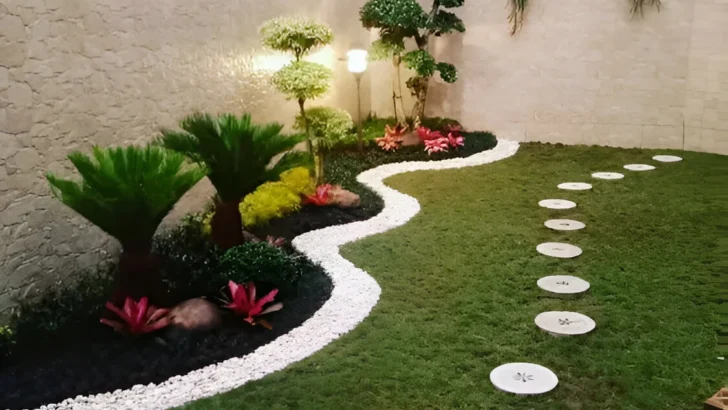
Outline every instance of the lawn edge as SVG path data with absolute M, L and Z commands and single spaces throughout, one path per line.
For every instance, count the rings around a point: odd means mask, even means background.
M 382 165 L 358 174 L 357 179 L 384 199 L 384 209 L 379 214 L 367 220 L 329 227 L 303 234 L 293 239 L 293 246 L 313 261 L 320 264 L 331 278 L 334 287 L 328 301 L 310 318 L 301 325 L 249 354 L 204 367 L 183 375 L 173 377 L 160 384 L 136 385 L 129 389 L 88 396 L 78 396 L 44 408 L 84 410 L 103 409 L 108 410 L 135 409 L 162 410 L 182 405 L 189 402 L 226 392 L 280 370 L 313 354 L 353 329 L 367 317 L 379 300 L 381 289 L 373 278 L 340 255 L 339 248 L 343 245 L 402 226 L 420 211 L 419 202 L 414 198 L 386 186 L 383 180 L 394 175 L 414 171 L 452 169 L 483 165 L 513 156 L 519 148 L 518 142 L 499 139 L 495 148 L 463 158 L 455 158 L 439 161 L 405 162 Z

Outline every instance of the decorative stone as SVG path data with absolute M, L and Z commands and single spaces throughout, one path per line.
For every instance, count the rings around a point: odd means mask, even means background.
M 332 191 L 331 196 L 331 204 L 338 207 L 343 208 L 355 208 L 360 206 L 360 197 L 359 195 L 347 190 L 339 188 Z
M 543 243 L 537 246 L 537 251 L 542 254 L 548 256 L 559 258 L 573 258 L 578 256 L 582 254 L 582 250 L 578 247 L 570 244 L 563 243 L 547 242 L 548 243 Z
M 585 334 L 592 331 L 596 326 L 595 321 L 587 316 L 576 312 L 560 311 L 551 311 L 539 314 L 534 320 L 536 325 L 543 330 L 555 336 L 568 336 Z
M 651 158 L 656 161 L 661 162 L 669 163 L 682 161 L 682 158 L 677 156 L 669 155 L 658 155 Z
M 613 172 L 597 172 L 592 174 L 592 177 L 597 179 L 612 180 L 624 179 L 624 174 Z
M 547 199 L 539 202 L 539 206 L 550 209 L 571 209 L 577 207 L 576 203 L 568 200 L 558 199 Z
M 624 166 L 625 169 L 632 171 L 645 171 L 654 170 L 655 168 L 654 166 L 645 164 L 629 164 Z
M 215 328 L 221 325 L 222 319 L 220 310 L 212 303 L 203 299 L 198 298 L 185 301 L 172 308 L 168 314 L 171 319 L 171 324 L 178 328 L 189 331 L 207 331 Z
M 553 275 L 540 278 L 537 282 L 537 284 L 540 288 L 549 292 L 560 294 L 574 294 L 586 292 L 590 287 L 590 283 L 578 277 L 567 275 Z
M 579 230 L 585 228 L 585 224 L 581 222 L 573 220 L 563 219 L 556 219 L 552 220 L 548 220 L 543 224 L 548 228 L 560 231 L 568 231 Z
M 494 386 L 500 390 L 511 393 L 522 395 L 530 395 L 547 393 L 555 388 L 558 383 L 558 378 L 552 371 L 547 368 L 537 364 L 527 363 L 509 363 L 500 366 L 491 371 L 490 375 L 490 379 Z
M 592 189 L 592 185 L 587 183 L 575 182 L 570 182 L 566 183 L 563 183 L 558 185 L 559 190 L 560 189 L 567 190 L 588 190 Z

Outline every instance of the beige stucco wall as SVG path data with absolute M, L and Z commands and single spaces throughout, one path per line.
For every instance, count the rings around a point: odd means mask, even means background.
M 435 41 L 433 49 L 440 59 L 454 63 L 460 70 L 460 81 L 453 85 L 435 84 L 431 89 L 427 114 L 457 117 L 470 129 L 488 129 L 500 136 L 523 141 L 561 142 L 571 144 L 594 144 L 630 147 L 681 148 L 687 149 L 728 154 L 728 3 L 724 0 L 663 0 L 661 13 L 648 9 L 644 18 L 631 18 L 627 0 L 547 0 L 530 2 L 522 32 L 510 37 L 503 2 L 466 1 L 466 6 L 457 11 L 466 23 L 467 31 L 464 35 L 444 36 Z M 383 74 L 374 76 L 372 109 L 383 116 L 391 113 L 391 89 L 387 63 L 377 63 L 375 69 Z
M 252 111 L 258 120 L 276 120 L 290 125 L 297 107 L 270 88 L 267 73 L 258 69 L 280 65 L 281 58 L 262 59 L 257 30 L 262 22 L 273 16 L 299 14 L 316 18 L 332 26 L 338 39 L 333 46 L 316 54 L 315 59 L 335 69 L 336 78 L 332 93 L 322 102 L 355 111 L 355 80 L 346 72 L 345 63 L 338 60 L 351 45 L 365 44 L 369 34 L 358 25 L 351 9 L 358 7 L 355 1 L 323 0 L 205 0 L 0 0 L 0 312 L 13 305 L 13 300 L 83 268 L 93 266 L 117 252 L 115 242 L 51 197 L 43 175 L 48 169 L 64 175 L 71 171 L 65 157 L 72 150 L 88 150 L 93 143 L 104 146 L 148 141 L 160 126 L 174 126 L 178 119 L 196 109 L 211 111 Z M 176 214 L 194 208 L 208 197 L 209 189 L 204 183 L 185 198 Z M 353 17 L 348 21 L 340 18 L 343 14 Z

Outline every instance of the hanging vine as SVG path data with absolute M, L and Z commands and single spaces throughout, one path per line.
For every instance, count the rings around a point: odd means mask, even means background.
M 526 6 L 527 6 L 528 0 L 508 0 L 508 4 L 507 6 L 510 10 L 508 21 L 512 24 L 511 35 L 514 35 L 522 26 L 524 18 L 524 14 Z
M 659 13 L 661 6 L 661 0 L 631 0 L 631 7 L 630 11 L 633 17 L 638 14 L 643 17 L 644 13 L 644 9 L 645 5 L 652 6 L 656 7 Z

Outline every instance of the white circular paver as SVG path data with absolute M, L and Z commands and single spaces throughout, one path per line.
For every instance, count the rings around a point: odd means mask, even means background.
M 613 172 L 597 172 L 592 174 L 592 177 L 597 179 L 612 180 L 624 179 L 624 174 Z
M 553 257 L 560 258 L 573 258 L 578 256 L 582 254 L 582 250 L 578 247 L 570 244 L 563 243 L 547 242 L 548 243 L 543 243 L 537 246 L 537 251 L 542 254 Z
M 655 168 L 654 166 L 645 164 L 629 164 L 624 166 L 625 169 L 632 171 L 645 171 L 654 170 Z
M 558 199 L 547 199 L 539 202 L 539 206 L 550 209 L 568 209 L 575 208 L 577 205 L 573 202 L 568 200 Z
M 551 229 L 562 231 L 568 231 L 579 230 L 585 228 L 585 224 L 581 222 L 573 220 L 563 219 L 552 219 L 554 220 L 549 220 L 544 223 L 545 226 Z
M 660 162 L 664 162 L 668 163 L 673 162 L 677 162 L 682 161 L 682 158 L 677 156 L 669 155 L 658 155 L 651 158 L 654 160 Z
M 559 190 L 560 189 L 567 190 L 588 190 L 592 189 L 592 185 L 587 183 L 575 182 L 566 182 L 568 183 L 563 183 L 558 185 Z
M 578 277 L 567 275 L 554 275 L 541 278 L 537 281 L 537 284 L 540 288 L 549 292 L 560 294 L 575 294 L 587 291 L 590 287 L 590 283 Z
M 509 363 L 500 366 L 492 370 L 490 374 L 490 379 L 494 386 L 500 390 L 521 395 L 530 395 L 547 393 L 555 388 L 558 383 L 558 377 L 549 369 L 540 365 L 529 363 Z
M 587 316 L 577 312 L 559 311 L 551 311 L 539 314 L 534 320 L 536 325 L 543 330 L 555 336 L 568 336 L 585 334 L 593 330 L 596 326 L 595 321 Z

